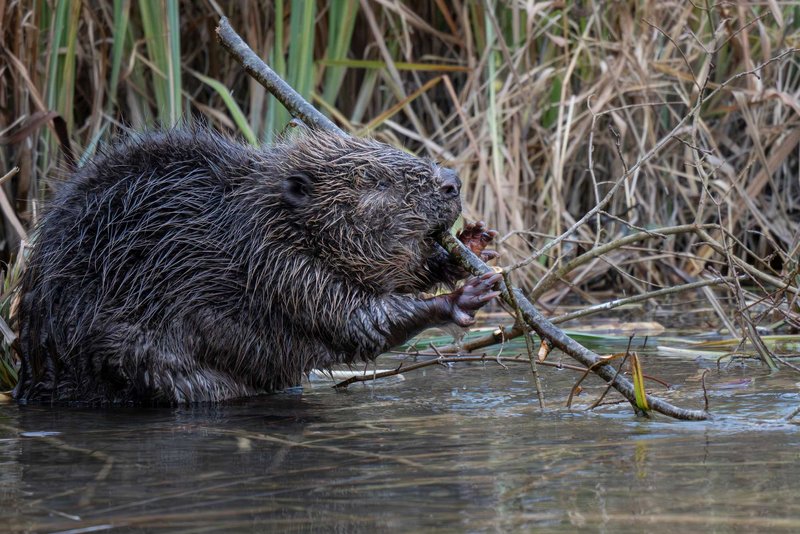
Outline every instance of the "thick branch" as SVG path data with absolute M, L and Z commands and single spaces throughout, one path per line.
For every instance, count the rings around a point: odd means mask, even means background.
M 291 114 L 299 117 L 310 125 L 334 131 L 347 135 L 315 109 L 256 56 L 230 26 L 223 16 L 217 31 L 220 42 L 243 66 L 246 70 L 283 104 Z M 500 282 L 503 300 L 512 305 L 516 301 L 524 320 L 541 338 L 550 340 L 554 345 L 593 371 L 617 390 L 636 408 L 633 384 L 603 362 L 599 356 L 570 338 L 538 312 L 520 290 Z M 493 272 L 489 267 L 449 233 L 444 233 L 439 241 L 466 270 L 476 275 Z M 647 399 L 650 406 L 656 411 L 675 418 L 687 420 L 705 420 L 708 416 L 707 412 L 696 410 L 685 410 L 648 395 Z M 643 158 L 639 163 L 643 163 L 648 158 Z M 588 219 L 591 213 L 580 220 Z M 619 185 L 628 173 L 614 187 Z M 562 240 L 569 232 L 561 236 Z M 578 228 L 580 221 L 573 228 Z M 514 267 L 522 266 L 523 262 Z

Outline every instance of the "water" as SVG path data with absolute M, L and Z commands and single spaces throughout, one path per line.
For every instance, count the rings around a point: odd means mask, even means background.
M 549 410 L 541 415 L 527 365 L 501 367 L 493 363 L 429 368 L 375 383 L 357 384 L 342 392 L 331 389 L 328 382 L 315 381 L 300 390 L 221 405 L 172 409 L 90 409 L 0 405 L 0 504 L 4 513 L 3 529 L 12 532 L 96 532 L 105 530 L 199 532 L 271 531 L 290 532 L 374 532 L 378 530 L 444 532 L 574 531 L 609 532 L 739 532 L 800 530 L 799 426 L 785 419 L 800 403 L 796 376 L 787 370 L 772 376 L 756 366 L 732 366 L 718 371 L 713 365 L 652 355 L 644 358 L 645 371 L 675 384 L 671 392 L 652 384 L 649 390 L 685 407 L 702 408 L 701 367 L 711 369 L 706 378 L 714 421 L 693 423 L 635 418 L 628 404 L 615 404 L 590 413 L 583 410 L 604 388 L 591 379 L 571 410 L 563 408 L 576 372 L 550 369 L 541 370 Z M 383 357 L 380 367 L 396 367 L 397 361 Z

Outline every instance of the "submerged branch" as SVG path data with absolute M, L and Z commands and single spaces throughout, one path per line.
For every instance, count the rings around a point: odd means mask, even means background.
M 373 373 L 354 375 L 340 382 L 336 383 L 333 387 L 338 389 L 345 388 L 353 383 L 369 381 L 398 375 L 422 368 L 453 363 L 496 363 L 502 365 L 506 363 L 515 363 L 528 364 L 531 360 L 518 356 L 512 357 L 490 356 L 485 355 L 477 356 L 450 356 L 439 354 L 433 355 L 432 359 L 407 365 L 401 364 L 395 369 Z M 535 365 L 540 365 L 582 372 L 586 370 L 582 367 L 546 361 L 542 362 L 537 361 Z M 416 357 L 424 354 L 415 354 Z

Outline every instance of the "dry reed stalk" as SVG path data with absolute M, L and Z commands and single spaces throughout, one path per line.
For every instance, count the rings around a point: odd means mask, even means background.
M 723 275 L 747 274 L 751 279 L 742 289 L 793 328 L 800 327 L 797 304 L 800 191 L 797 179 L 800 139 L 800 63 L 795 53 L 765 68 L 758 76 L 742 76 L 721 89 L 722 82 L 800 44 L 796 5 L 771 3 L 666 4 L 659 2 L 587 3 L 504 3 L 425 1 L 411 9 L 392 1 L 329 0 L 314 12 L 296 8 L 301 2 L 243 0 L 234 11 L 213 3 L 184 5 L 177 20 L 169 2 L 1 2 L 0 6 L 0 72 L 6 82 L 0 90 L 0 175 L 17 165 L 21 171 L 3 187 L 20 223 L 27 229 L 65 166 L 51 122 L 35 125 L 35 112 L 53 112 L 73 122 L 69 137 L 80 162 L 121 131 L 169 123 L 179 111 L 202 115 L 215 126 L 266 140 L 286 123 L 273 98 L 240 71 L 211 38 L 220 11 L 231 11 L 246 40 L 283 75 L 303 76 L 308 94 L 341 123 L 360 130 L 368 118 L 388 116 L 371 134 L 424 155 L 450 159 L 465 181 L 467 216 L 481 215 L 508 237 L 502 244 L 503 263 L 515 263 L 540 250 L 594 206 L 613 181 L 669 132 L 702 95 L 720 89 L 659 154 L 632 173 L 605 207 L 572 237 L 517 272 L 515 279 L 530 290 L 542 274 L 559 272 L 588 246 L 602 246 L 647 228 L 713 224 L 713 228 L 660 240 L 661 250 L 615 249 L 561 277 L 546 276 L 551 288 L 539 296 L 544 307 L 571 295 L 592 303 L 600 292 L 647 293 L 700 278 L 704 267 L 722 265 Z M 4 215 L 0 259 L 10 262 L 20 240 L 12 218 Z M 405 98 L 446 72 L 446 76 L 413 99 Z M 588 172 L 588 153 L 593 144 L 594 179 Z M 231 90 L 223 95 L 202 77 Z M 721 241 L 731 243 L 729 263 Z M 149 17 L 143 7 L 159 7 Z

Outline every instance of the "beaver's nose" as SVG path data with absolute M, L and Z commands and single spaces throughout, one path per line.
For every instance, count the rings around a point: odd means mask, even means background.
M 460 194 L 461 182 L 456 172 L 451 169 L 442 169 L 440 174 L 442 183 L 441 188 L 440 188 L 445 197 L 450 198 L 458 197 Z

